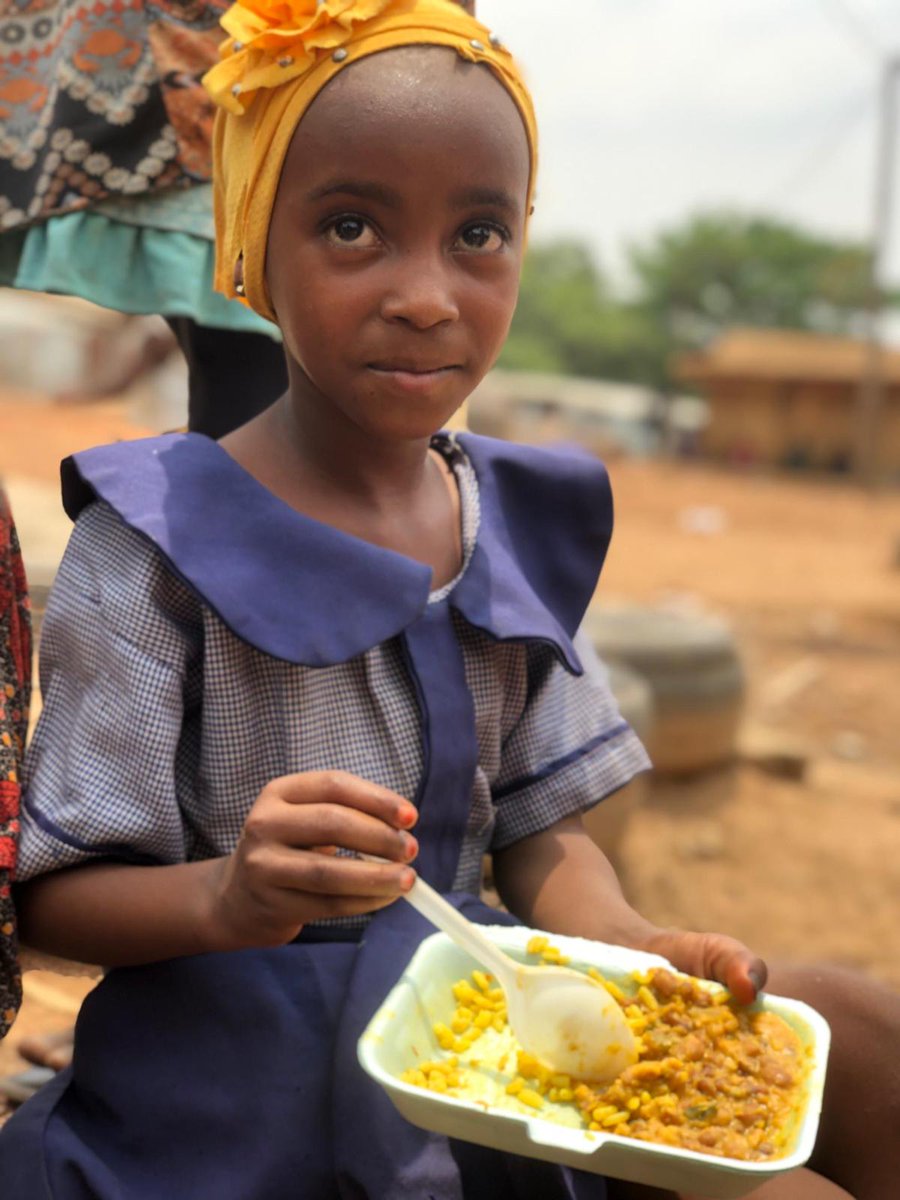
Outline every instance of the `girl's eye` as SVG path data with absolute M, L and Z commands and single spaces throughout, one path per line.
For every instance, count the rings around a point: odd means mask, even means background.
M 363 218 L 352 216 L 342 216 L 332 220 L 325 231 L 326 238 L 333 244 L 344 245 L 351 245 L 357 248 L 367 248 L 377 244 L 377 236 L 368 223 Z
M 459 241 L 465 250 L 484 253 L 488 253 L 500 250 L 507 243 L 508 237 L 500 227 L 484 221 L 467 226 L 459 235 Z

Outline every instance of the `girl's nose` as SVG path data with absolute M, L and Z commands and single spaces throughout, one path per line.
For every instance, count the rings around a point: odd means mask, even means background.
M 395 266 L 390 285 L 382 298 L 381 311 L 384 320 L 404 322 L 418 329 L 425 330 L 440 324 L 455 321 L 459 318 L 459 308 L 450 280 L 450 265 L 443 261 L 424 260 L 421 255 L 409 258 L 402 266 Z

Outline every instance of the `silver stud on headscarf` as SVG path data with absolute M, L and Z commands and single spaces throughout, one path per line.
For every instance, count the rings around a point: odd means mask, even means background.
M 277 59 L 279 67 L 286 68 L 293 64 L 294 60 L 293 56 L 284 56 L 284 57 Z
M 231 88 L 231 94 L 236 97 L 240 94 L 242 89 L 240 83 L 235 83 Z
M 501 37 L 497 34 L 492 32 L 489 36 L 489 41 L 492 47 L 497 48 L 502 47 L 502 41 Z
M 485 49 L 484 45 L 477 39 L 472 39 L 469 44 L 475 50 L 483 52 Z
M 335 62 L 343 62 L 348 56 L 348 51 L 344 48 L 337 48 L 332 55 L 332 60 Z
M 242 51 L 244 48 L 244 44 L 238 40 L 233 43 L 232 50 L 236 53 Z

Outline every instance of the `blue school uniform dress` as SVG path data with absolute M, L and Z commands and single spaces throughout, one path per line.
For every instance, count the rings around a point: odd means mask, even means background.
M 513 920 L 478 901 L 482 858 L 596 803 L 649 765 L 640 743 L 621 718 L 602 675 L 584 666 L 573 639 L 596 584 L 611 533 L 612 509 L 607 477 L 598 462 L 579 453 L 520 447 L 468 434 L 434 439 L 460 486 L 464 565 L 450 586 L 431 593 L 429 568 L 305 517 L 275 498 L 211 439 L 187 433 L 81 452 L 63 465 L 64 501 L 76 525 L 46 612 L 42 646 L 43 714 L 26 763 L 19 878 L 99 858 L 161 865 L 228 854 L 261 787 L 283 773 L 330 768 L 351 771 L 412 798 L 418 807 L 419 873 L 477 921 Z M 358 1036 L 431 926 L 400 901 L 374 916 L 316 922 L 286 947 L 202 955 L 110 971 L 86 1000 L 78 1019 L 74 1063 L 20 1109 L 0 1133 L 0 1175 L 4 1200 L 429 1200 L 602 1200 L 606 1185 L 596 1177 L 442 1138 L 407 1124 L 356 1062 Z

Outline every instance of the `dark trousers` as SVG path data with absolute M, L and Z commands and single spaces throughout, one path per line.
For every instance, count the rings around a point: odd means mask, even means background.
M 287 367 L 281 345 L 265 334 L 217 329 L 200 325 L 189 317 L 165 317 L 187 361 L 189 372 L 188 428 L 218 440 L 262 411 L 287 390 Z

